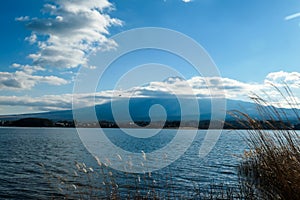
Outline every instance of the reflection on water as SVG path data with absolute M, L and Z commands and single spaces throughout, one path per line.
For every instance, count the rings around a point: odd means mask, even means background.
M 63 184 L 76 185 L 83 186 L 92 184 L 96 186 L 102 184 L 101 177 L 92 177 L 74 178 L 75 161 L 83 162 L 88 166 L 92 167 L 96 172 L 100 170 L 95 160 L 86 150 L 80 140 L 75 129 L 46 128 L 0 128 L 0 199 L 10 198 L 15 199 L 40 199 L 59 198 L 64 192 L 58 189 Z M 152 186 L 163 192 L 166 184 L 171 184 L 175 191 L 179 193 L 185 193 L 193 190 L 193 185 L 205 186 L 210 184 L 211 182 L 235 185 L 237 182 L 237 167 L 239 158 L 236 156 L 242 154 L 246 146 L 239 134 L 247 134 L 242 131 L 228 131 L 224 130 L 218 142 L 215 147 L 208 156 L 203 159 L 199 158 L 198 152 L 206 131 L 199 131 L 193 144 L 183 156 L 169 166 L 151 174 L 151 179 L 156 180 Z M 165 130 L 161 133 L 154 136 L 147 140 L 144 138 L 128 139 L 128 135 L 121 134 L 120 130 L 116 129 L 107 129 L 106 134 L 113 143 L 120 147 L 129 151 L 138 152 L 142 150 L 146 152 L 151 152 L 164 146 L 174 137 L 176 130 Z M 138 175 L 131 175 L 111 169 L 120 191 L 126 192 L 128 184 L 135 181 Z M 140 133 L 147 132 L 147 130 L 139 129 Z M 176 154 L 177 149 L 173 149 L 172 154 Z M 189 130 L 186 130 L 186 134 L 189 135 Z M 168 177 L 172 177 L 171 183 Z

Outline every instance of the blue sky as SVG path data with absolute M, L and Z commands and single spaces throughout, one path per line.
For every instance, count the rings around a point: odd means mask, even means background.
M 89 67 L 88 53 L 111 47 L 112 43 L 109 37 L 129 29 L 145 27 L 162 27 L 178 31 L 194 39 L 205 48 L 216 64 L 224 80 L 224 86 L 238 86 L 240 90 L 226 91 L 228 98 L 245 100 L 249 92 L 258 92 L 267 87 L 266 82 L 279 83 L 286 82 L 296 91 L 295 96 L 299 97 L 299 90 L 300 76 L 299 70 L 300 62 L 299 56 L 300 48 L 300 18 L 298 14 L 300 10 L 300 0 L 250 0 L 194 0 L 190 1 L 174 0 L 143 0 L 109 1 L 105 0 L 91 1 L 49 0 L 45 1 L 27 0 L 11 0 L 2 2 L 0 9 L 1 16 L 0 21 L 1 28 L 0 69 L 0 114 L 35 112 L 70 108 L 75 74 L 81 66 Z M 164 52 L 148 50 L 131 54 L 115 63 L 106 74 L 103 81 L 98 88 L 101 97 L 110 95 L 115 83 L 125 71 L 139 64 L 153 62 L 170 65 L 182 73 L 192 86 L 201 80 L 193 70 L 189 68 L 187 63 Z M 163 82 L 154 84 L 158 89 L 167 85 L 161 80 Z M 149 87 L 144 86 L 138 91 L 148 91 Z

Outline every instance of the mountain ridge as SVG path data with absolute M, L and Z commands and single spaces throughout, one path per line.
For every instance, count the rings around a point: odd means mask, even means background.
M 173 98 L 133 98 L 128 101 L 124 99 L 115 100 L 112 105 L 116 106 L 114 110 L 118 110 L 120 115 L 118 119 L 122 121 L 127 121 L 130 119 L 121 111 L 127 108 L 128 108 L 132 121 L 139 121 L 162 120 L 161 110 L 152 113 L 151 117 L 150 119 L 149 112 L 152 106 L 161 105 L 165 110 L 165 119 L 174 121 L 183 119 L 188 120 L 196 119 L 203 120 L 210 120 L 212 115 L 211 110 L 211 103 L 210 99 L 199 99 L 198 102 L 200 116 L 189 116 L 187 113 L 185 116 L 181 116 L 180 109 L 180 105 L 177 99 Z M 69 121 L 73 120 L 73 110 L 64 110 L 62 111 L 54 111 L 39 113 L 19 114 L 13 115 L 0 115 L 0 120 L 16 120 L 24 118 L 44 118 L 56 121 L 66 120 Z M 107 102 L 93 107 L 87 107 L 78 109 L 81 116 L 81 120 L 87 122 L 93 120 L 90 114 L 95 109 L 98 120 L 113 121 L 115 120 L 112 110 L 111 102 Z M 260 119 L 261 117 L 257 109 L 257 104 L 249 102 L 237 100 L 226 99 L 226 108 L 225 112 L 227 112 L 225 120 L 232 119 L 235 117 L 229 115 L 228 112 L 236 110 L 247 114 L 253 118 Z M 295 110 L 282 108 L 283 112 L 288 116 L 290 116 L 290 120 L 295 120 L 297 116 L 293 117 Z M 190 103 L 189 99 L 183 99 L 181 104 L 190 109 L 194 109 L 192 105 L 187 105 Z M 219 113 L 215 113 L 216 119 L 211 120 L 223 120 L 218 118 L 222 118 L 222 112 L 220 109 Z

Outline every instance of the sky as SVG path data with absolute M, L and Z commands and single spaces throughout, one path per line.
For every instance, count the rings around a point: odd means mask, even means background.
M 160 76 L 164 70 L 148 72 L 141 70 L 134 79 L 144 79 L 146 75 L 154 78 L 145 85 L 135 85 L 133 79 L 125 81 L 120 85 L 116 83 L 131 69 L 137 66 L 149 63 L 157 63 L 176 69 L 194 90 L 195 95 L 203 97 L 216 97 L 223 92 L 227 98 L 248 101 L 249 94 L 264 94 L 263 90 L 275 97 L 274 102 L 284 104 L 279 96 L 272 90 L 271 83 L 282 88 L 286 83 L 293 91 L 295 96 L 299 101 L 300 93 L 300 61 L 299 57 L 300 47 L 300 0 L 228 0 L 224 1 L 220 0 L 109 0 L 11 0 L 2 2 L 0 8 L 1 43 L 0 52 L 0 114 L 15 114 L 70 109 L 72 105 L 72 94 L 78 71 L 82 68 L 98 70 L 91 62 L 92 56 L 96 56 L 104 52 L 114 51 L 119 46 L 111 37 L 130 29 L 148 27 L 159 27 L 174 30 L 190 37 L 202 46 L 214 61 L 220 73 L 221 78 L 211 77 L 202 77 L 195 71 L 191 65 L 181 58 L 170 53 L 149 49 L 133 52 L 123 56 L 111 65 L 98 84 L 96 93 L 83 95 L 78 99 L 86 105 L 90 105 L 89 97 L 94 95 L 98 97 L 100 103 L 117 92 L 123 97 L 138 96 L 160 96 L 174 90 L 180 94 L 187 95 L 182 78 L 175 78 L 179 74 L 166 72 L 164 76 Z M 209 94 L 207 90 L 211 87 L 215 89 L 215 94 Z M 219 89 L 220 80 L 224 88 Z M 210 81 L 211 85 L 205 85 L 206 81 Z

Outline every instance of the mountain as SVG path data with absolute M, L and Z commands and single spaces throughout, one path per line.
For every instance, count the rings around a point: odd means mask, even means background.
M 165 115 L 167 120 L 181 120 L 181 108 L 185 109 L 183 119 L 188 120 L 193 120 L 198 119 L 205 120 L 209 120 L 213 114 L 215 120 L 222 118 L 221 111 L 224 111 L 222 107 L 216 109 L 216 113 L 211 112 L 211 99 L 199 99 L 198 101 L 200 117 L 193 115 L 195 107 L 190 99 L 184 99 L 180 102 L 174 98 L 133 98 L 128 101 L 125 98 L 113 101 L 114 109 L 118 115 L 118 119 L 125 122 L 131 121 L 126 114 L 128 110 L 133 121 L 150 121 L 149 111 L 150 109 L 151 118 L 158 121 L 163 120 Z M 88 122 L 92 120 L 91 114 L 95 108 L 98 120 L 114 121 L 114 118 L 112 110 L 111 102 L 107 102 L 93 107 L 79 108 L 77 113 L 80 113 L 80 118 L 76 119 L 77 121 Z M 73 114 L 71 110 L 67 110 L 63 111 L 59 111 L 40 113 L 16 115 L 6 115 L 0 116 L 0 120 L 15 120 L 25 118 L 44 118 L 56 121 L 65 120 L 69 121 L 73 120 Z M 246 113 L 254 118 L 260 119 L 261 117 L 257 110 L 257 106 L 255 103 L 227 99 L 225 111 L 230 111 L 237 110 Z M 296 120 L 296 116 L 291 109 L 282 109 L 291 120 Z M 233 117 L 227 114 L 225 119 L 233 119 Z M 164 106 L 164 111 L 160 108 Z

